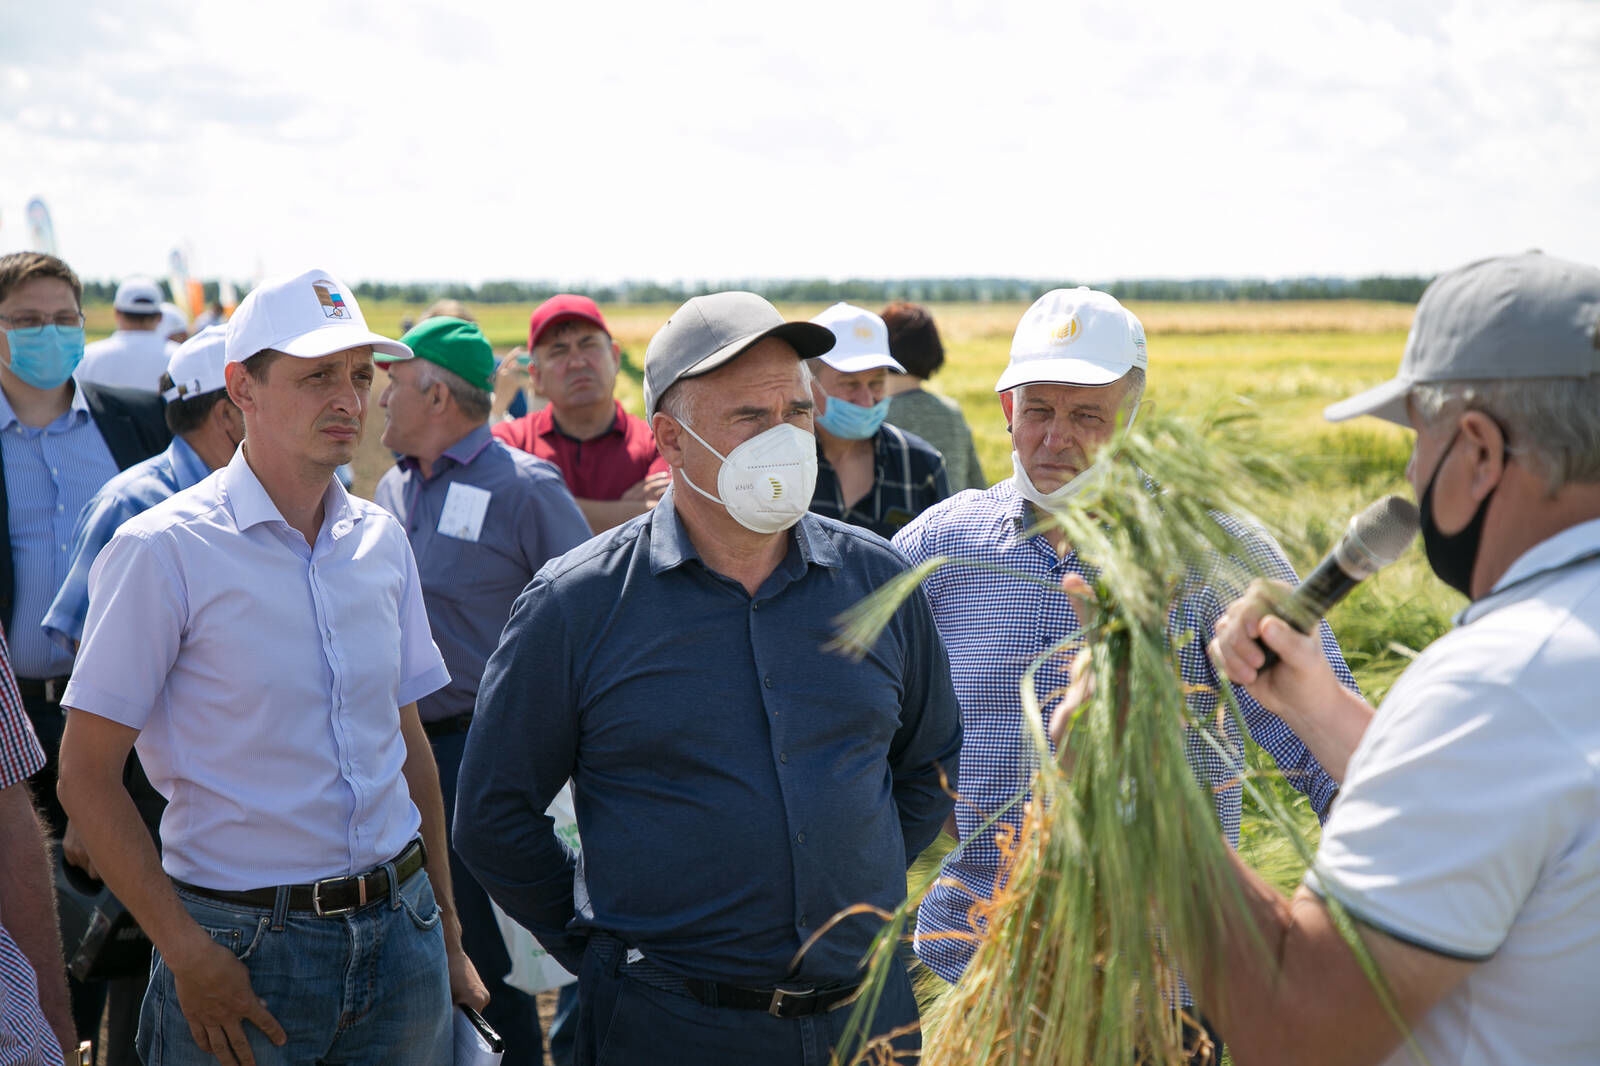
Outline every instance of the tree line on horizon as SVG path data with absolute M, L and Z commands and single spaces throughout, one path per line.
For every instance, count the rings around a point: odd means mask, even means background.
M 742 289 L 758 292 L 774 302 L 829 303 L 839 300 L 877 305 L 897 300 L 933 303 L 966 302 L 1030 302 L 1051 289 L 1090 283 L 1124 301 L 1286 301 L 1356 299 L 1415 304 L 1431 277 L 1379 275 L 1359 278 L 1336 277 L 1262 278 L 1134 279 L 1092 283 L 1078 280 L 977 277 L 883 279 L 745 279 L 715 282 L 682 280 L 671 282 L 631 280 L 605 284 L 559 283 L 552 281 L 490 280 L 477 285 L 451 281 L 361 282 L 354 287 L 357 298 L 425 305 L 443 297 L 479 304 L 536 303 L 558 293 L 579 293 L 602 303 L 677 303 L 708 292 Z M 89 280 L 84 283 L 85 303 L 110 303 L 116 290 L 115 280 Z M 215 300 L 219 286 L 213 281 L 205 283 L 205 300 Z

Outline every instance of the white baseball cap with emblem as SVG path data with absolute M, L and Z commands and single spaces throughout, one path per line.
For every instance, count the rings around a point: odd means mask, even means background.
M 226 362 L 241 362 L 268 348 L 301 358 L 317 358 L 355 347 L 368 346 L 395 359 L 409 359 L 414 356 L 409 346 L 370 331 L 353 293 L 331 273 L 321 270 L 311 270 L 295 276 L 267 280 L 250 292 L 241 302 L 226 326 Z
M 202 330 L 179 345 L 170 357 L 167 372 L 174 384 L 161 395 L 168 402 L 187 400 L 225 387 L 226 341 L 226 326 L 214 325 Z
M 1117 381 L 1134 368 L 1148 370 L 1145 332 L 1140 320 L 1108 293 L 1083 287 L 1051 290 L 1034 302 L 1024 314 L 1014 334 L 1009 362 L 994 388 L 998 394 L 1021 385 L 1042 382 L 1082 386 L 1102 386 Z
M 899 373 L 906 373 L 905 368 L 890 355 L 887 328 L 882 318 L 871 311 L 840 301 L 813 318 L 811 322 L 828 328 L 835 336 L 835 346 L 818 358 L 836 371 L 847 374 L 882 368 L 887 368 Z

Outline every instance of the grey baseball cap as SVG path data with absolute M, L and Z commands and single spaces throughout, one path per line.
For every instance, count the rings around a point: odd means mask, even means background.
M 786 321 L 772 304 L 753 292 L 731 291 L 698 296 L 681 305 L 651 339 L 645 355 L 643 387 L 647 420 L 654 415 L 660 397 L 678 380 L 703 374 L 725 364 L 768 336 L 788 341 L 802 359 L 818 356 L 834 347 L 834 334 L 824 326 L 802 321 Z
M 1410 427 L 1405 400 L 1412 385 L 1468 380 L 1504 380 L 1561 377 L 1581 378 L 1600 373 L 1600 269 L 1531 252 L 1479 261 L 1441 275 L 1430 284 L 1420 299 L 1396 378 L 1324 409 L 1325 419 L 1339 421 L 1368 414 Z

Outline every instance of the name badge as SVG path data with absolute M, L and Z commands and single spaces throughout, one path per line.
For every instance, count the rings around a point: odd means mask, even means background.
M 458 539 L 474 542 L 478 541 L 488 504 L 492 494 L 481 488 L 461 483 L 451 483 L 448 489 L 437 527 L 439 533 Z

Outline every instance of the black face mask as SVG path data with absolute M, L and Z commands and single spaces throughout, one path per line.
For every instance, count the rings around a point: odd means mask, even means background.
M 1471 580 L 1480 546 L 1487 509 L 1499 486 L 1482 500 L 1471 519 L 1463 529 L 1453 534 L 1444 534 L 1434 521 L 1432 504 L 1433 492 L 1437 478 L 1460 433 L 1459 427 L 1441 455 L 1420 500 L 1421 532 L 1427 559 L 1435 574 L 1446 584 L 1471 599 Z

